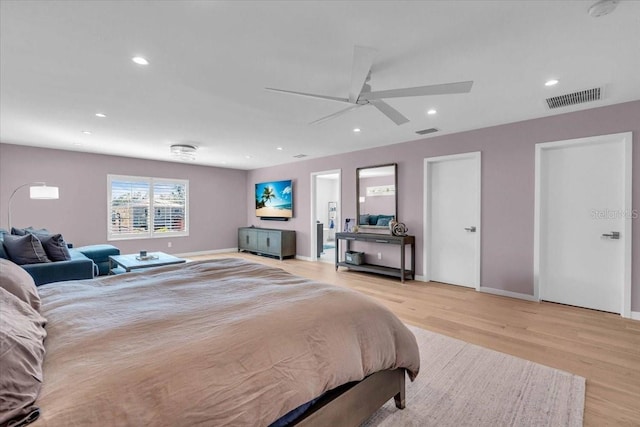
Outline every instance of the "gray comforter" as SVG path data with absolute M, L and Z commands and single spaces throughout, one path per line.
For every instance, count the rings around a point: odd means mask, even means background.
M 296 407 L 344 383 L 360 380 L 375 371 L 406 367 L 412 379 L 419 371 L 418 349 L 414 336 L 389 310 L 360 293 L 294 276 L 281 270 L 239 259 L 230 258 L 155 269 L 94 280 L 53 283 L 39 288 L 48 336 L 45 342 L 44 382 L 37 403 L 43 413 L 33 426 L 215 425 L 252 426 L 269 424 Z

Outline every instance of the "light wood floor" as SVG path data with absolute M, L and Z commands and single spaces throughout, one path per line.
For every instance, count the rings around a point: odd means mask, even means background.
M 375 298 L 388 307 L 405 322 L 429 330 L 586 377 L 585 426 L 640 426 L 640 321 L 629 320 L 613 314 L 550 303 L 538 303 L 480 293 L 472 289 L 436 283 L 410 281 L 403 285 L 397 279 L 343 270 L 336 272 L 332 264 L 294 260 L 281 261 L 249 254 L 230 253 L 190 259 L 202 259 L 235 256 L 278 267 L 297 275 L 357 290 Z

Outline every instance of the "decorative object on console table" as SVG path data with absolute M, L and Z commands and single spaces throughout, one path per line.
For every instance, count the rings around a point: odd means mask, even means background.
M 397 223 L 397 222 L 393 224 L 392 233 L 393 235 L 398 236 L 406 236 L 407 234 L 408 229 L 404 223 Z
M 403 236 L 383 235 L 371 233 L 344 233 L 336 233 L 336 249 L 335 266 L 337 271 L 340 266 L 359 271 L 374 273 L 392 276 L 400 278 L 403 284 L 408 275 L 411 279 L 415 279 L 415 237 L 407 235 Z M 400 267 L 393 267 L 364 263 L 357 265 L 349 263 L 346 257 L 346 253 L 351 252 L 351 241 L 358 241 L 365 242 L 369 244 L 377 244 L 398 245 L 400 249 Z M 405 247 L 410 246 L 410 266 L 407 270 L 405 266 Z M 345 248 L 345 261 L 340 260 L 341 254 L 340 240 L 346 242 Z
M 346 218 L 345 220 L 343 232 L 353 232 L 353 228 L 355 225 L 356 224 L 355 219 L 351 218 Z
M 242 227 L 238 229 L 238 251 L 246 251 L 260 255 L 277 256 L 281 261 L 286 257 L 295 257 L 296 253 L 296 235 L 294 230 L 284 230 L 250 227 Z
M 30 185 L 30 199 L 41 200 L 48 200 L 59 199 L 59 188 L 54 186 L 47 186 L 46 182 L 34 182 L 32 183 L 28 183 L 18 186 L 12 193 L 9 198 L 7 206 L 8 208 L 8 229 L 10 230 L 12 225 L 11 222 L 11 206 L 12 200 L 15 195 L 20 189 Z

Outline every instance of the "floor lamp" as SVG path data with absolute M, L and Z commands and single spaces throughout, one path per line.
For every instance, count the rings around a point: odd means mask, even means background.
M 11 206 L 12 200 L 16 193 L 21 189 L 25 187 L 30 186 L 30 199 L 48 200 L 55 199 L 59 199 L 59 188 L 52 186 L 47 186 L 45 182 L 36 182 L 24 184 L 16 188 L 11 195 L 8 202 L 8 227 L 10 233 L 11 227 Z

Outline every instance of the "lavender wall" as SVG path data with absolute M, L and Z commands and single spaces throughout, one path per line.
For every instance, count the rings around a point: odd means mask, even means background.
M 423 274 L 422 257 L 423 158 L 482 150 L 482 286 L 531 295 L 533 291 L 533 248 L 534 156 L 536 143 L 630 131 L 634 131 L 633 209 L 640 212 L 640 101 L 627 103 L 421 140 L 246 172 L 217 168 L 0 144 L 0 226 L 6 228 L 7 202 L 12 190 L 25 182 L 44 181 L 60 186 L 61 199 L 53 201 L 30 201 L 27 190 L 23 190 L 14 198 L 13 217 L 16 226 L 41 226 L 62 232 L 69 241 L 82 245 L 106 242 L 107 225 L 106 174 L 117 174 L 189 179 L 191 195 L 190 236 L 182 238 L 123 241 L 113 242 L 125 252 L 135 252 L 142 249 L 180 253 L 237 247 L 237 227 L 249 225 L 297 230 L 298 255 L 309 257 L 311 224 L 310 202 L 310 172 L 342 169 L 341 218 L 355 218 L 355 172 L 357 167 L 396 162 L 398 166 L 399 218 L 417 238 L 417 274 Z M 255 217 L 253 195 L 255 182 L 293 178 L 295 205 L 294 218 L 287 222 L 264 221 Z M 633 242 L 632 310 L 640 312 L 640 242 L 640 220 L 634 221 Z M 173 248 L 167 248 L 167 240 L 172 240 Z
M 37 181 L 45 181 L 60 188 L 60 200 L 30 200 L 28 188 L 22 189 L 14 198 L 12 204 L 12 224 L 19 227 L 30 226 L 42 227 L 62 233 L 66 240 L 78 246 L 103 243 L 111 243 L 120 248 L 123 253 L 137 252 L 142 249 L 172 253 L 180 253 L 232 248 L 237 247 L 237 227 L 244 226 L 247 209 L 246 188 L 247 184 L 245 171 L 128 158 L 12 145 L 0 143 L 0 223 L 2 228 L 7 228 L 7 202 L 12 191 L 21 184 Z M 107 174 L 111 174 L 189 179 L 190 203 L 190 236 L 185 237 L 107 241 Z M 167 248 L 169 240 L 173 247 Z
M 640 212 L 640 100 L 610 106 L 420 140 L 378 148 L 250 171 L 247 178 L 247 200 L 251 197 L 253 183 L 267 180 L 294 178 L 295 216 L 290 222 L 276 224 L 257 220 L 249 209 L 247 216 L 248 223 L 266 227 L 293 229 L 297 231 L 298 255 L 309 256 L 310 240 L 310 173 L 334 169 L 342 169 L 342 218 L 355 217 L 355 169 L 359 167 L 394 162 L 398 163 L 399 220 L 405 223 L 417 240 L 417 274 L 423 274 L 423 158 L 476 151 L 482 151 L 482 262 L 481 285 L 486 287 L 533 295 L 534 189 L 535 143 L 546 142 L 630 131 L 633 131 L 633 208 Z M 633 224 L 633 249 L 632 310 L 640 311 L 640 221 L 636 219 Z

